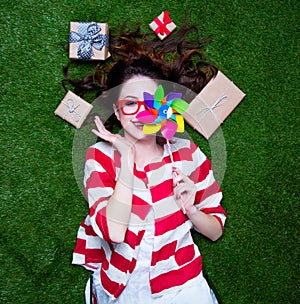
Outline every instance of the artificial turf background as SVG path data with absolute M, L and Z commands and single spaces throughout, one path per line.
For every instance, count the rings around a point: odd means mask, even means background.
M 227 0 L 205 1 L 200 0 L 174 1 L 74 1 L 68 0 L 14 1 L 2 0 L 0 16 L 1 36 L 1 104 L 1 173 L 0 214 L 1 218 L 0 235 L 0 303 L 83 303 L 83 291 L 88 275 L 85 269 L 70 264 L 78 226 L 87 212 L 86 204 L 74 177 L 72 163 L 72 148 L 75 129 L 52 113 L 65 94 L 61 85 L 63 65 L 70 64 L 72 77 L 82 76 L 93 69 L 93 64 L 69 61 L 66 47 L 70 21 L 107 21 L 112 29 L 127 20 L 130 27 L 140 22 L 144 31 L 149 31 L 148 23 L 163 10 L 169 10 L 173 20 L 180 26 L 187 12 L 192 23 L 198 22 L 201 33 L 215 35 L 213 42 L 206 48 L 208 59 L 216 65 L 248 95 L 223 124 L 222 130 L 226 145 L 227 156 L 225 177 L 221 185 L 224 193 L 223 204 L 229 214 L 224 236 L 216 243 L 208 242 L 203 237 L 195 236 L 203 255 L 205 272 L 224 304 L 277 303 L 299 303 L 299 152 L 299 24 L 300 2 L 296 0 Z M 206 144 L 197 133 L 189 131 L 195 140 Z

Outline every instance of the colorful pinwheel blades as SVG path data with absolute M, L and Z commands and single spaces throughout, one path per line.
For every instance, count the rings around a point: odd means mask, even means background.
M 166 97 L 164 94 L 164 90 L 161 84 L 157 89 L 154 95 L 144 92 L 144 101 L 147 107 L 147 110 L 141 112 L 137 115 L 137 119 L 141 121 L 144 125 L 143 130 L 144 134 L 152 134 L 161 131 L 162 135 L 168 140 L 172 138 L 176 132 L 184 132 L 184 118 L 179 114 L 183 114 L 187 109 L 189 105 L 185 101 L 181 99 L 182 93 L 169 93 Z

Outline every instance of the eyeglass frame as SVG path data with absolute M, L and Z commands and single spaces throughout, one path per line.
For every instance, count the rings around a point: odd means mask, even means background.
M 121 112 L 125 115 L 135 115 L 139 111 L 141 106 L 144 105 L 142 106 L 146 107 L 145 102 L 140 100 L 118 100 L 118 106 L 121 110 Z M 126 102 L 137 102 L 138 104 L 136 111 L 133 111 L 135 112 L 129 114 L 125 112 L 124 111 L 124 103 Z

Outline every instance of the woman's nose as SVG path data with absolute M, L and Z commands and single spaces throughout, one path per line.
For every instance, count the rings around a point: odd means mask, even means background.
M 146 110 L 146 105 L 144 104 L 142 104 L 141 107 L 142 110 Z
M 140 105 L 140 107 L 139 112 L 147 110 L 147 107 L 144 103 Z

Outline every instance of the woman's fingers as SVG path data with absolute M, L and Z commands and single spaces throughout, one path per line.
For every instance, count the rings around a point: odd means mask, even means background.
M 183 196 L 183 195 L 192 196 L 196 193 L 196 189 L 194 185 L 183 183 L 181 183 L 176 186 L 174 190 L 174 194 L 176 195 L 176 198 L 179 198 Z
M 132 154 L 132 156 L 135 156 L 134 145 L 133 145 L 127 140 L 123 137 L 121 135 L 112 133 L 106 129 L 101 120 L 99 116 L 95 116 L 94 121 L 97 129 L 92 129 L 91 132 L 102 139 L 110 143 L 118 150 L 121 155 Z
M 196 187 L 193 181 L 185 175 L 178 169 L 174 167 L 173 172 L 173 176 L 174 192 L 175 198 L 178 202 L 179 206 L 181 207 L 183 211 L 188 210 L 189 210 L 194 203 L 195 199 L 196 191 Z
M 101 120 L 98 116 L 95 116 L 95 117 L 94 121 L 99 133 L 102 134 L 107 134 L 107 132 L 111 133 L 108 131 L 107 131 L 103 124 Z
M 116 136 L 117 135 L 113 134 L 106 129 L 101 120 L 98 116 L 95 116 L 95 117 L 94 121 L 97 128 L 98 129 L 92 129 L 91 132 L 95 134 L 97 136 L 107 141 L 112 143 L 113 144 L 115 140 Z
M 100 118 L 98 117 L 100 116 L 95 116 L 94 118 L 94 122 L 98 130 L 102 129 L 104 127 L 102 122 Z
M 178 185 L 180 183 L 190 183 L 195 184 L 185 175 L 177 168 L 173 168 L 173 182 L 174 186 Z

